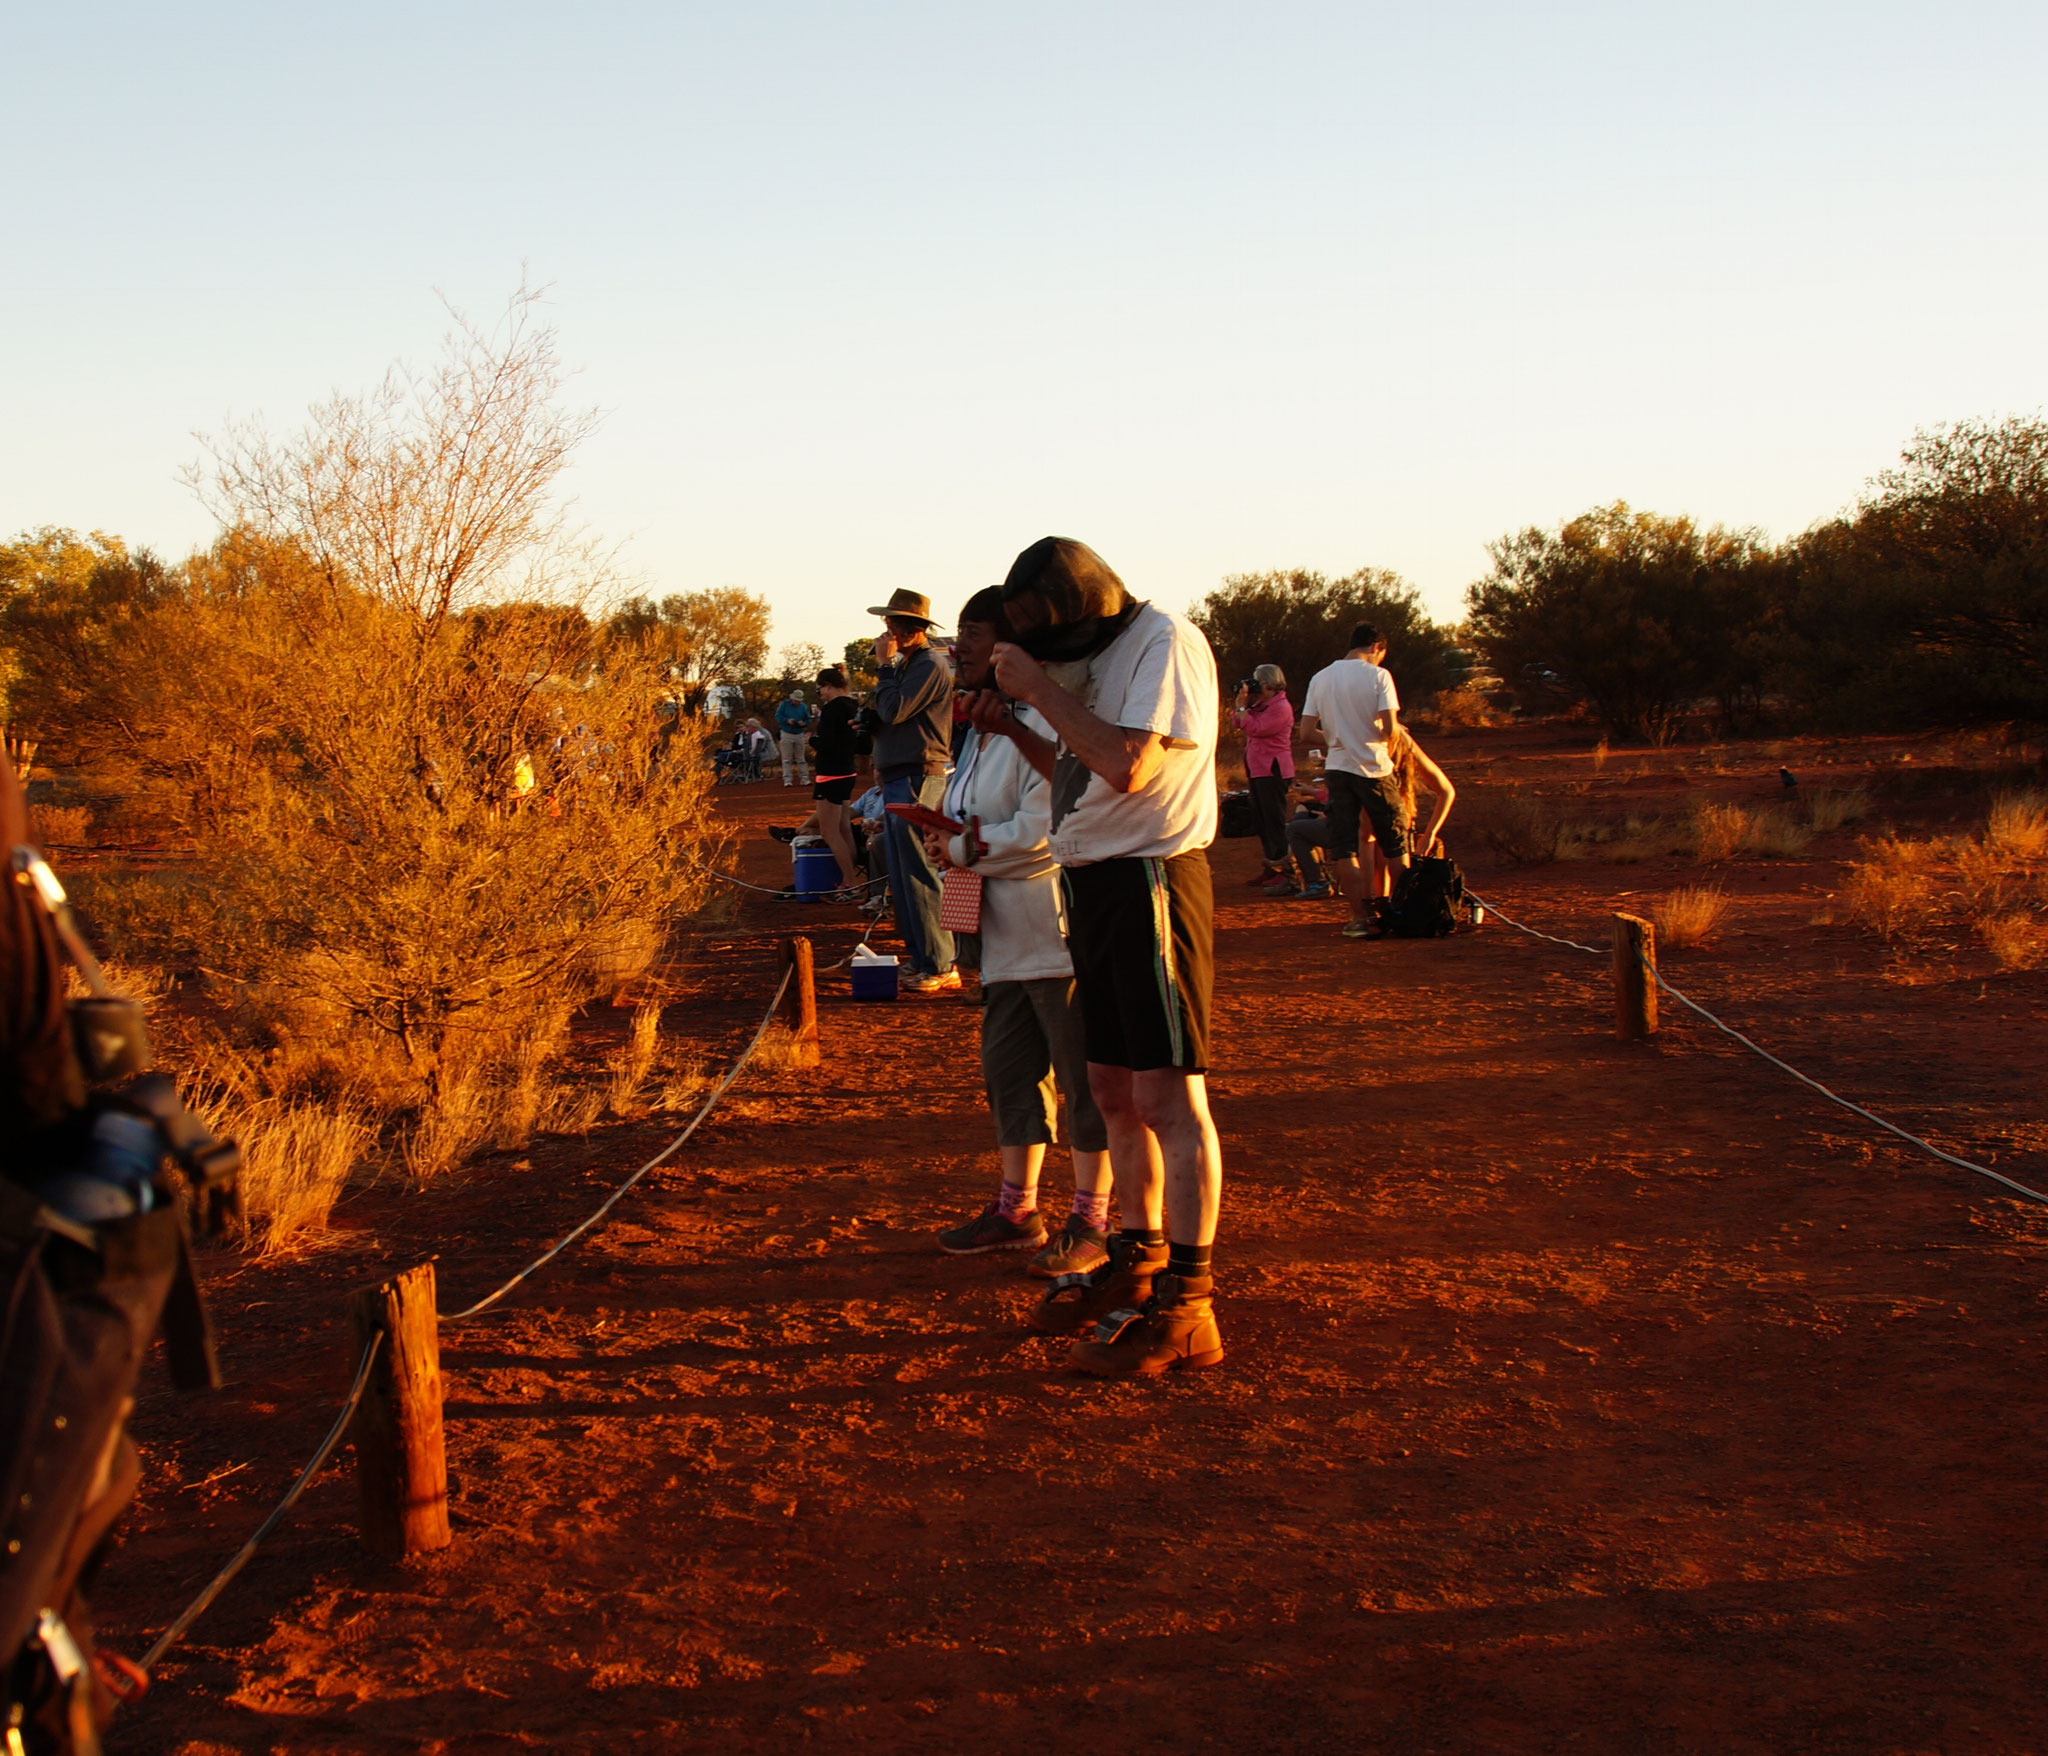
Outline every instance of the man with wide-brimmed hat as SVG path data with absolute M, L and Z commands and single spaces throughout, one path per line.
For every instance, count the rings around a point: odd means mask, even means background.
M 930 643 L 930 601 L 922 594 L 898 588 L 884 606 L 869 607 L 886 625 L 873 644 L 879 680 L 872 703 L 876 723 L 873 757 L 885 804 L 918 803 L 936 809 L 944 792 L 952 738 L 953 675 L 949 663 Z M 901 985 L 904 992 L 923 995 L 961 988 L 952 936 L 939 923 L 940 881 L 917 828 L 892 815 L 886 819 L 886 859 L 896 920 L 908 953 L 910 972 Z

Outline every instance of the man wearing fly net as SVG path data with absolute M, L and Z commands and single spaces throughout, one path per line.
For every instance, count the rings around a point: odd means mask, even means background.
M 1208 641 L 1186 618 L 1132 599 L 1117 575 L 1084 543 L 1047 537 L 1019 555 L 1001 591 L 1016 641 L 995 646 L 996 689 L 969 704 L 977 726 L 1015 739 L 1052 782 L 1051 848 L 1063 871 L 1070 939 L 1093 1094 L 1105 1120 L 1122 1229 L 1102 1267 L 1055 1280 L 1031 1320 L 1043 1332 L 1076 1334 L 1069 1364 L 1106 1378 L 1213 1364 L 1223 1357 L 1213 1310 L 1212 1250 L 1220 1202 L 1221 1155 L 1205 1092 L 1213 969 L 1211 880 L 1206 851 L 1216 832 L 1217 673 Z M 1034 707 L 1058 735 L 1050 745 L 1003 711 L 1003 697 Z

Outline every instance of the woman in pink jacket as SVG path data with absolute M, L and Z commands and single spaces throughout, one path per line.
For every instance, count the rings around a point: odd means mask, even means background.
M 1233 706 L 1233 722 L 1246 737 L 1244 759 L 1264 857 L 1264 868 L 1247 883 L 1254 885 L 1268 884 L 1288 871 L 1288 852 L 1285 834 L 1288 786 L 1295 774 L 1292 749 L 1295 714 L 1285 692 L 1286 682 L 1280 667 L 1269 663 L 1256 666 L 1251 681 L 1239 686 Z

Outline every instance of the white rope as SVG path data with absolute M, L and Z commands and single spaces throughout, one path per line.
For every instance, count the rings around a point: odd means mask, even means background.
M 1660 989 L 1721 1032 L 1825 1098 L 1941 1162 L 1988 1179 L 2029 1200 L 2048 1206 L 2048 1195 L 1989 1168 L 1947 1152 L 1848 1099 L 1779 1058 L 1674 987 L 1647 959 L 1641 959 L 1643 968 Z M 1544 933 L 1519 923 L 1468 888 L 1466 895 L 1510 926 L 1532 937 L 1599 956 L 1607 955 L 1597 948 Z
M 793 967 L 785 971 L 768 1010 L 743 1051 L 683 1130 L 663 1149 L 624 1180 L 591 1215 L 491 1293 L 460 1311 L 438 1316 L 442 1324 L 460 1322 L 484 1312 L 597 1224 L 637 1182 L 681 1148 L 751 1059 L 775 1017 L 795 971 Z
M 169 1647 L 181 1637 L 247 1563 L 300 1497 L 302 1492 L 336 1447 L 364 1392 L 373 1362 L 386 1337 L 381 1329 L 371 1337 L 360 1361 L 350 1393 L 326 1437 L 272 1512 L 145 1654 L 140 1667 L 145 1673 L 152 1671 Z

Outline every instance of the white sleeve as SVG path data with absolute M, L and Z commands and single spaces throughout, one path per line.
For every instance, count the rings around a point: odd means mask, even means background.
M 1381 695 L 1381 709 L 1399 711 L 1400 704 L 1395 682 L 1391 672 L 1382 667 L 1380 673 L 1382 682 Z
M 1202 699 L 1215 693 L 1214 657 L 1200 631 L 1169 621 L 1141 652 L 1114 722 L 1125 729 L 1159 733 L 1172 745 L 1191 748 L 1202 740 L 1205 724 Z

